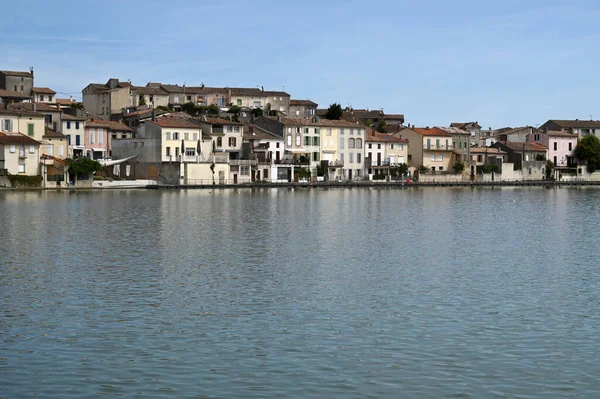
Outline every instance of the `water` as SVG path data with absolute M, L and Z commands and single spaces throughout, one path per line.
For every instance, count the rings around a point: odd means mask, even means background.
M 484 397 L 550 398 L 600 396 L 599 301 L 599 263 L 597 254 L 600 190 L 523 188 L 489 189 L 435 188 L 404 190 L 383 189 L 188 191 L 0 192 L 0 398 L 86 398 L 108 396 L 156 398 L 275 398 L 337 397 L 352 398 L 444 397 L 453 398 Z

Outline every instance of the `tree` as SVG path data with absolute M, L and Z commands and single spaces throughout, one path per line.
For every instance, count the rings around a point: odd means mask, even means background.
M 390 170 L 391 174 L 397 178 L 407 174 L 409 169 L 408 165 L 405 163 L 403 163 L 396 166 L 390 168 Z
M 82 103 L 75 102 L 71 102 L 69 106 L 73 109 L 84 110 L 84 107 Z
M 102 169 L 102 165 L 98 161 L 90 159 L 86 157 L 79 157 L 81 158 L 74 159 L 68 158 L 64 160 L 65 163 L 68 168 L 69 172 L 74 174 L 78 176 L 88 175 L 92 173 L 96 172 Z
M 257 117 L 263 116 L 263 110 L 260 108 L 253 108 L 252 111 L 251 111 L 254 116 Z
M 147 105 L 145 98 L 146 97 L 142 95 L 139 100 L 139 101 L 138 105 L 140 106 Z
M 241 112 L 241 108 L 240 107 L 236 105 L 232 105 L 228 111 L 228 113 L 232 113 L 237 114 Z
M 575 158 L 579 161 L 583 163 L 587 164 L 587 169 L 589 173 L 592 173 L 600 168 L 600 140 L 594 135 L 589 135 L 579 140 L 575 148 L 574 153 Z
M 385 133 L 386 131 L 387 123 L 384 121 L 386 120 L 380 120 L 377 125 L 376 130 L 381 133 Z
M 464 163 L 463 163 L 459 161 L 455 163 L 454 162 L 453 169 L 456 174 L 459 174 L 463 172 L 465 167 Z
M 208 106 L 206 110 L 208 114 L 213 115 L 218 115 L 219 113 L 219 108 L 217 105 L 213 104 L 212 104 Z
M 546 179 L 550 179 L 552 176 L 553 171 L 555 166 L 553 162 L 549 160 L 547 160 L 546 165 Z
M 373 123 L 372 120 L 368 119 L 366 119 L 365 121 L 364 119 L 364 124 L 367 128 L 371 128 L 373 127 Z
M 190 115 L 194 116 L 196 112 L 196 107 L 193 102 L 189 101 L 191 102 L 186 102 L 186 103 L 182 105 L 182 110 Z
M 343 110 L 340 104 L 336 103 L 332 103 L 329 107 L 325 116 L 326 119 L 330 119 L 337 120 L 341 119 L 341 118 L 343 114 Z
M 489 173 L 498 173 L 499 171 L 499 169 L 497 165 L 495 164 L 487 164 L 482 166 L 482 173 L 488 174 Z

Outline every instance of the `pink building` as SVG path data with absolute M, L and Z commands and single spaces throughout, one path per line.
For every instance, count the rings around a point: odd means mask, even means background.
M 576 170 L 576 160 L 574 159 L 573 152 L 577 144 L 578 135 L 569 133 L 564 131 L 547 131 L 537 130 L 528 136 L 528 141 L 540 143 L 548 147 L 548 159 L 554 163 L 557 173 L 561 170 L 571 169 Z
M 103 120 L 95 120 L 86 121 L 85 128 L 84 140 L 85 144 L 85 156 L 91 159 L 105 159 L 111 157 L 111 144 L 113 139 L 132 138 L 132 130 L 126 125 L 120 122 Z

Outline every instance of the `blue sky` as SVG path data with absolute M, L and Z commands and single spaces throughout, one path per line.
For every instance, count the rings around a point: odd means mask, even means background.
M 29 66 L 35 66 L 36 86 L 51 87 L 65 97 L 72 94 L 80 99 L 82 90 L 89 82 L 105 82 L 111 77 L 129 80 L 136 85 L 145 85 L 148 81 L 194 85 L 253 87 L 287 91 L 295 98 L 309 98 L 324 108 L 334 102 L 359 108 L 382 109 L 388 113 L 404 113 L 407 122 L 418 126 L 447 125 L 452 122 L 477 120 L 484 128 L 541 124 L 550 118 L 577 119 L 600 118 L 600 50 L 600 1 L 541 1 L 515 0 L 491 1 L 373 0 L 368 2 L 351 0 L 297 1 L 235 0 L 174 2 L 158 1 L 29 1 L 9 2 L 8 15 L 0 23 L 0 69 L 27 70 Z

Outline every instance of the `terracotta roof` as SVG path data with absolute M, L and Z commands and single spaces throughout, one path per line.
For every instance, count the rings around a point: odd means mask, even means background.
M 24 99 L 25 98 L 30 98 L 30 95 L 29 95 L 24 92 L 17 91 L 3 90 L 0 89 L 0 97 L 12 97 Z
M 256 88 L 227 88 L 232 91 L 231 92 L 232 95 L 241 96 L 263 97 L 269 96 L 265 92 L 260 89 Z
M 450 124 L 450 127 L 463 128 L 470 124 L 474 124 L 477 126 L 482 127 L 476 122 L 455 122 Z
M 49 88 L 39 87 L 34 87 L 32 91 L 35 93 L 48 94 L 55 94 L 57 93 L 53 90 Z
M 241 123 L 232 121 L 224 119 L 218 118 L 203 117 L 200 121 L 202 123 L 214 124 L 221 125 L 244 125 Z
M 134 117 L 151 117 L 153 109 L 144 109 L 146 110 L 142 110 L 123 114 L 123 118 Z M 154 109 L 155 115 L 158 116 L 168 113 L 168 111 Z
M 218 93 L 227 94 L 228 92 L 225 88 L 209 87 L 204 86 L 206 87 L 198 86 L 200 87 L 185 87 L 185 94 L 199 94 L 214 93 Z
M 160 88 L 152 87 L 135 86 L 131 86 L 131 90 L 136 93 L 134 94 L 140 95 L 138 94 L 147 95 L 168 95 L 168 93 Z
M 436 128 L 441 130 L 449 134 L 456 135 L 460 134 L 461 135 L 469 135 L 471 134 L 467 131 L 460 128 L 454 127 L 442 127 L 436 126 Z
M 56 98 L 55 101 L 57 104 L 62 105 L 68 105 L 77 103 L 77 101 L 70 99 Z
M 105 128 L 114 131 L 124 131 L 129 132 L 132 130 L 128 126 L 120 122 L 115 121 L 99 120 L 95 120 L 93 119 L 89 121 L 86 121 L 85 128 Z
M 444 131 L 435 127 L 431 127 L 433 128 L 412 128 L 412 130 L 422 135 L 427 136 L 444 136 L 451 137 L 452 135 L 447 133 Z
M 291 99 L 290 102 L 290 106 L 312 106 L 316 107 L 319 105 L 310 100 L 299 100 Z
M 246 125 L 243 134 L 243 139 L 250 140 L 278 140 L 283 141 L 282 138 L 264 130 L 257 126 L 253 125 Z
M 195 123 L 190 120 L 176 117 L 168 116 L 170 117 L 162 117 L 157 119 L 157 121 L 148 121 L 145 123 L 152 123 L 158 125 L 162 127 L 177 128 L 188 128 L 201 129 L 201 126 Z
M 0 114 L 15 115 L 20 115 L 35 116 L 44 117 L 43 113 L 24 110 L 14 109 L 8 109 L 0 108 Z
M 0 143 L 5 144 L 20 144 L 37 145 L 41 144 L 39 142 L 28 136 L 20 133 L 15 132 L 9 133 L 0 133 Z
M 600 120 L 581 120 L 575 119 L 577 120 L 549 120 L 549 122 L 552 122 L 563 128 L 600 128 Z
M 539 143 L 525 142 L 526 143 L 520 142 L 501 142 L 501 144 L 509 148 L 514 151 L 523 151 L 544 152 L 549 148 Z
M 50 127 L 45 127 L 45 131 L 43 137 L 56 138 L 66 138 L 66 136 L 49 128 Z
M 34 104 L 36 112 L 58 112 L 58 113 L 62 112 L 60 108 L 54 105 L 43 103 L 17 103 L 9 104 L 8 107 L 9 110 L 13 110 L 27 112 L 34 112 Z
M 382 140 L 386 142 L 393 143 L 408 143 L 408 141 L 399 137 L 393 136 L 394 135 L 380 133 L 379 135 Z
M 22 77 L 33 77 L 33 76 L 30 72 L 18 71 L 11 71 L 1 70 L 0 73 L 5 74 L 3 75 Z
M 391 120 L 400 120 L 404 121 L 404 114 L 384 114 L 384 119 Z
M 523 127 L 512 128 L 507 130 L 506 130 L 499 134 L 500 135 L 508 135 L 516 133 L 522 131 L 522 130 L 531 129 L 531 127 L 529 126 L 525 126 Z
M 578 139 L 578 135 L 577 134 L 573 134 L 565 131 L 548 131 L 543 134 L 545 134 L 551 137 L 562 137 Z
M 62 115 L 62 120 L 65 121 L 85 121 L 86 119 L 86 118 L 82 116 L 80 117 L 64 113 Z
M 494 154 L 506 154 L 506 152 L 494 147 L 471 147 L 469 151 L 473 154 L 479 153 Z
M 267 95 L 273 96 L 288 97 L 291 95 L 283 91 L 269 91 L 265 90 L 264 93 Z

